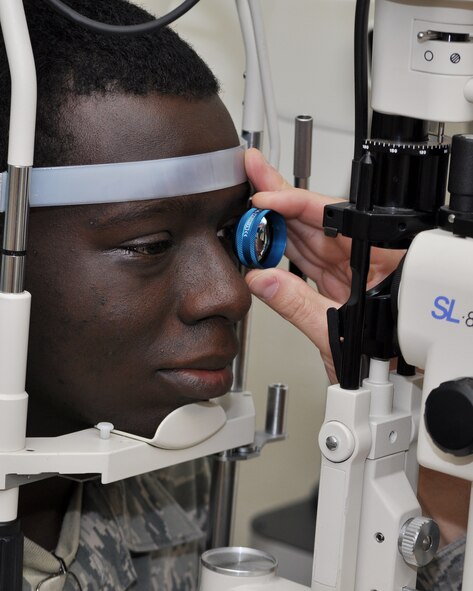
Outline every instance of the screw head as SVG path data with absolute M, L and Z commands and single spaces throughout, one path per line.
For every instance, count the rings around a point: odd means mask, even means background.
M 337 438 L 334 436 L 328 436 L 326 439 L 325 443 L 327 448 L 331 451 L 335 451 L 338 447 L 339 443 Z

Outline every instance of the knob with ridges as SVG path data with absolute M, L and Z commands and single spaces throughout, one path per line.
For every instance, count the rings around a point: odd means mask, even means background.
M 421 516 L 406 520 L 402 528 L 399 536 L 398 545 L 399 551 L 406 563 L 417 567 L 424 566 L 432 561 L 438 548 L 440 538 L 440 534 L 438 526 L 432 519 Z

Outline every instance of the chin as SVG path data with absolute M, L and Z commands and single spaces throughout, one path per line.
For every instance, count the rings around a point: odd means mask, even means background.
M 129 416 L 127 421 L 113 423 L 116 430 L 122 431 L 134 435 L 148 439 L 153 439 L 158 428 L 162 421 L 172 412 L 183 405 L 179 405 L 170 409 L 160 410 L 159 413 L 148 413 L 145 421 L 140 417 L 133 421 L 128 420 L 131 418 Z

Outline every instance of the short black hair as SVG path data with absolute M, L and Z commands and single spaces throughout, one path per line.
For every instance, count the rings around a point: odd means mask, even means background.
M 95 93 L 122 92 L 139 95 L 154 93 L 184 97 L 190 100 L 206 98 L 218 94 L 218 83 L 209 68 L 187 43 L 169 28 L 138 36 L 100 34 L 82 27 L 60 15 L 42 0 L 24 0 L 24 4 L 36 63 L 38 83 L 38 104 L 34 164 L 38 166 L 54 166 L 66 163 L 71 146 L 60 133 L 59 123 L 61 108 L 70 97 Z M 105 23 L 126 25 L 145 22 L 153 18 L 149 13 L 126 0 L 69 0 L 65 2 L 85 16 Z M 10 103 L 10 76 L 3 40 L 0 35 L 0 160 L 1 170 L 6 170 Z

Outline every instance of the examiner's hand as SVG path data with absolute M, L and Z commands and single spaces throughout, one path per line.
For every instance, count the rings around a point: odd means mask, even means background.
M 319 294 L 300 278 L 282 269 L 254 270 L 247 273 L 247 282 L 252 293 L 301 330 L 319 349 L 331 382 L 336 381 L 328 340 L 326 312 L 329 307 L 338 307 L 348 299 L 351 279 L 351 271 L 349 263 L 351 241 L 345 237 L 329 238 L 324 235 L 322 224 L 324 205 L 341 201 L 308 191 L 294 188 L 273 168 L 267 163 L 261 153 L 254 149 L 246 151 L 246 168 L 248 176 L 257 191 L 253 198 L 254 206 L 279 211 L 286 219 L 288 230 L 288 241 L 286 254 L 317 286 Z M 397 266 L 404 252 L 372 249 L 368 288 L 377 284 Z

